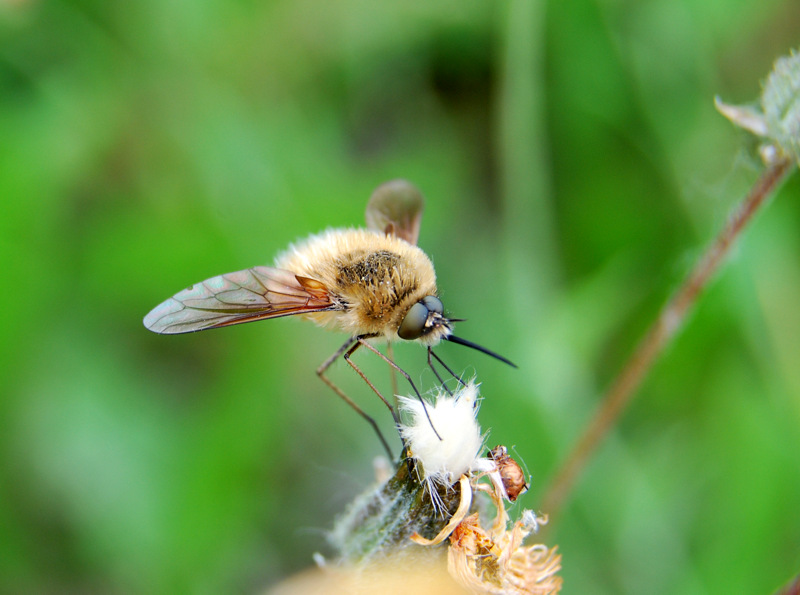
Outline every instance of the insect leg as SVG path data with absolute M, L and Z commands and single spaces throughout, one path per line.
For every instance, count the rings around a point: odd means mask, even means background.
M 335 360 L 340 357 L 354 345 L 359 346 L 358 339 L 350 339 L 338 350 L 330 357 L 322 363 L 316 372 L 320 379 L 338 395 L 343 400 L 369 423 L 376 433 L 390 460 L 394 460 L 394 456 L 387 442 L 374 419 L 365 412 L 335 384 L 324 374 Z M 389 406 L 394 418 L 396 419 L 396 412 Z
M 453 371 L 449 368 L 439 356 L 433 352 L 431 347 L 428 347 L 428 364 L 443 387 L 451 397 L 453 393 L 445 386 L 444 381 L 443 381 L 433 365 L 432 358 L 436 359 L 439 364 L 454 378 L 463 386 L 467 385 L 460 376 L 456 376 Z
M 398 400 L 397 396 L 399 391 L 397 381 L 396 372 L 394 368 L 390 366 L 390 377 L 392 389 L 392 393 L 394 396 L 394 405 L 396 409 L 398 406 Z M 393 349 L 391 341 L 387 341 L 387 357 L 393 361 L 394 360 L 393 353 Z
M 428 348 L 427 353 L 427 361 L 430 368 L 434 374 L 442 388 L 447 392 L 449 396 L 453 397 L 453 392 L 446 386 L 445 382 L 440 375 L 436 369 L 433 365 L 432 358 L 432 352 L 430 348 Z
M 408 373 L 401 368 L 393 361 L 373 346 L 369 344 L 366 340 L 370 336 L 361 336 L 354 338 L 357 342 L 344 356 L 345 359 L 367 383 L 380 398 L 388 405 L 385 398 L 380 393 L 372 384 L 355 364 L 350 360 L 349 356 L 357 349 L 359 345 L 363 345 L 376 354 L 385 361 L 405 378 L 408 382 L 421 403 L 425 412 L 427 418 L 437 438 L 442 439 L 433 424 L 427 409 L 425 402 Z M 397 423 L 399 423 L 399 419 L 397 419 L 396 414 L 393 410 Z
M 355 343 L 346 352 L 343 357 L 348 363 L 377 395 L 390 410 L 396 424 L 400 424 L 400 420 L 396 410 L 353 361 L 350 359 L 352 354 L 363 344 L 389 362 L 393 365 L 396 365 L 386 358 L 383 354 L 367 343 L 365 339 L 373 336 L 371 335 L 355 337 Z

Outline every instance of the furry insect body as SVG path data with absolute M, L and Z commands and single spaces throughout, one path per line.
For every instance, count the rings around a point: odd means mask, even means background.
M 333 308 L 327 311 L 309 313 L 303 315 L 320 325 L 339 330 L 353 336 L 366 335 L 379 336 L 391 341 L 399 340 L 397 332 L 410 308 L 425 297 L 437 295 L 436 279 L 432 262 L 422 250 L 397 237 L 360 229 L 328 230 L 290 248 L 276 259 L 276 266 L 319 281 L 327 288 Z M 448 324 L 443 324 L 418 339 L 423 344 L 433 346 L 452 332 Z

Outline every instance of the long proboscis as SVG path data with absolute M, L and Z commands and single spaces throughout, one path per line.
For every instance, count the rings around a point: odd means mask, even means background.
M 515 364 L 506 358 L 482 346 L 462 338 L 453 335 L 449 335 L 445 339 L 451 342 L 472 348 L 492 357 L 509 365 L 512 367 L 517 368 Z

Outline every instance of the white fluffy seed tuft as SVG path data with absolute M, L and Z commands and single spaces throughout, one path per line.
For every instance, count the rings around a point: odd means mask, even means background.
M 421 473 L 422 478 L 432 489 L 434 484 L 449 486 L 472 469 L 478 459 L 484 441 L 477 420 L 478 385 L 471 381 L 465 385 L 461 385 L 452 397 L 441 389 L 437 395 L 434 403 L 426 402 L 425 407 L 417 398 L 399 397 L 401 408 L 408 414 L 409 422 L 400 426 L 401 433 Z

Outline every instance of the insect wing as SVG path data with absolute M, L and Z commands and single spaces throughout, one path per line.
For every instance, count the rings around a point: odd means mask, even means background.
M 424 200 L 420 191 L 412 184 L 406 180 L 398 179 L 383 183 L 373 192 L 368 202 L 366 210 L 366 219 L 367 225 L 370 229 L 388 234 L 395 235 L 413 245 L 417 243 L 421 218 L 424 205 Z
M 162 334 L 178 334 L 225 326 L 269 318 L 329 310 L 335 308 L 323 284 L 315 280 L 297 275 L 289 271 L 267 267 L 254 267 L 248 269 L 211 278 L 180 292 L 153 309 L 144 319 L 144 326 L 154 332 Z

